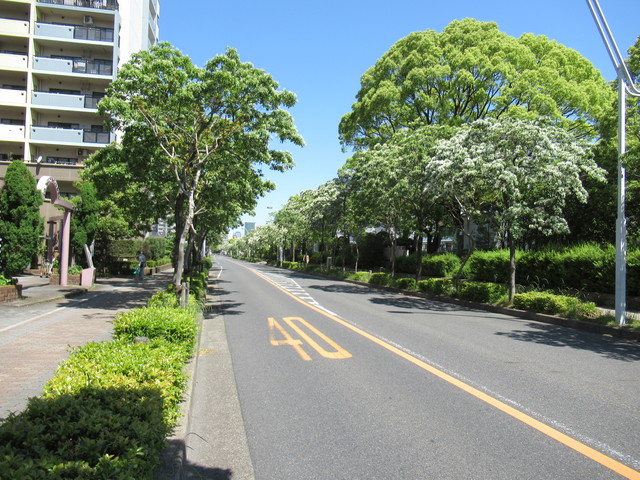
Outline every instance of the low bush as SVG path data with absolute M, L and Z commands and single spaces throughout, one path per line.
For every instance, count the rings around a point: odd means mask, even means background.
M 458 286 L 455 292 L 455 297 L 466 300 L 483 303 L 494 304 L 504 301 L 507 297 L 508 291 L 507 287 L 503 285 L 494 283 L 474 282 L 461 282 Z
M 527 292 L 529 293 L 516 294 L 514 298 L 513 306 L 519 309 L 526 310 L 553 315 L 557 315 L 575 319 L 593 318 L 598 315 L 598 310 L 593 302 L 584 303 L 575 298 L 546 292 Z
M 369 283 L 376 285 L 385 286 L 391 286 L 393 283 L 393 278 L 391 274 L 385 273 L 379 272 L 381 273 L 373 273 L 369 279 Z
M 431 294 L 440 295 L 446 296 L 452 293 L 454 289 L 452 280 L 444 278 L 433 278 L 429 279 L 422 280 L 418 282 L 418 289 L 422 292 Z
M 287 261 L 283 261 L 282 263 L 282 267 L 288 269 L 297 270 L 301 269 L 301 265 L 299 262 Z
M 146 337 L 154 340 L 161 339 L 176 344 L 182 345 L 190 352 L 195 344 L 198 329 L 196 324 L 193 320 L 193 314 L 187 310 L 166 307 L 162 308 L 147 308 L 139 308 L 119 313 L 114 319 L 114 336 L 116 340 L 132 341 L 138 337 Z
M 399 288 L 407 290 L 417 290 L 417 283 L 415 279 L 413 278 L 400 278 L 395 281 L 395 285 Z
M 460 258 L 456 255 L 452 253 L 439 254 L 441 255 L 426 256 L 423 258 L 422 267 L 422 274 L 431 277 L 453 277 L 459 269 L 461 264 Z
M 110 342 L 93 342 L 74 349 L 67 361 L 60 365 L 54 377 L 45 385 L 42 397 L 30 399 L 25 411 L 17 415 L 12 414 L 0 422 L 0 479 L 29 478 L 38 479 L 53 478 L 96 479 L 101 480 L 150 479 L 165 444 L 165 439 L 175 425 L 187 379 L 184 366 L 193 353 L 197 331 L 194 310 L 187 311 L 165 307 L 155 308 L 146 307 L 119 314 L 114 322 L 115 340 Z M 150 304 L 174 303 L 175 296 L 167 292 L 154 295 Z M 134 337 L 148 336 L 149 342 L 133 343 Z
M 369 282 L 371 274 L 368 272 L 352 272 L 347 275 L 347 279 L 363 282 Z
M 11 278 L 8 278 L 1 274 L 0 275 L 0 286 L 3 286 L 12 285 L 13 283 Z

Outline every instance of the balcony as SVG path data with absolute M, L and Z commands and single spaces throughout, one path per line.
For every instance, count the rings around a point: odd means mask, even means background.
M 36 23 L 36 36 L 64 39 L 67 40 L 85 40 L 102 42 L 113 43 L 114 39 L 114 30 L 107 28 L 69 25 L 64 25 L 41 23 Z
M 0 34 L 10 36 L 18 36 L 25 37 L 29 35 L 29 21 L 11 19 L 5 18 L 0 18 Z
M 77 58 L 62 58 L 40 57 L 34 57 L 34 69 L 38 71 L 54 72 L 59 73 L 75 73 L 108 76 L 113 76 L 113 66 L 111 61 L 101 60 L 93 60 Z
M 5 141 L 25 141 L 25 127 L 22 125 L 14 125 L 0 124 L 0 140 Z
M 28 62 L 27 61 L 28 58 L 27 55 L 13 53 L 3 52 L 0 55 L 0 69 L 2 70 L 23 71 L 27 71 Z
M 37 3 L 42 4 L 48 4 L 68 6 L 90 8 L 108 10 L 118 10 L 118 4 L 116 0 L 37 0 Z
M 93 132 L 88 130 L 84 130 L 80 128 L 64 128 L 37 126 L 31 126 L 31 141 L 39 141 L 47 143 L 52 143 L 78 145 L 87 144 L 101 144 L 108 145 L 111 141 L 111 132 Z
M 76 109 L 81 110 L 88 109 L 95 110 L 99 101 L 104 97 L 102 96 L 85 95 L 81 94 L 79 95 L 45 92 L 32 92 L 32 104 L 35 106 L 47 107 L 57 109 Z
M 21 106 L 26 106 L 26 92 L 27 91 L 23 90 L 0 88 L 0 105 Z

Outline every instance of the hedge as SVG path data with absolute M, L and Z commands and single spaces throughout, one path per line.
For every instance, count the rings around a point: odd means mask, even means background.
M 506 299 L 508 295 L 508 291 L 507 287 L 501 284 L 477 282 L 461 282 L 458 286 L 454 294 L 455 297 L 466 300 L 489 304 L 496 304 Z
M 432 278 L 430 279 L 422 280 L 418 282 L 418 287 L 421 292 L 433 294 L 446 296 L 451 294 L 454 289 L 452 280 L 443 278 Z
M 119 314 L 114 322 L 115 340 L 111 342 L 94 342 L 75 349 L 67 361 L 60 365 L 56 374 L 45 386 L 43 397 L 30 399 L 24 413 L 10 415 L 0 422 L 0 479 L 54 479 L 59 478 L 119 480 L 130 479 L 151 479 L 165 444 L 165 439 L 175 425 L 187 379 L 183 367 L 193 353 L 197 332 L 194 310 L 187 312 L 162 306 L 158 308 L 142 308 Z M 170 302 L 168 294 L 162 292 L 150 303 L 161 304 Z M 135 342 L 136 337 L 148 337 L 147 342 Z
M 593 302 L 584 303 L 575 298 L 566 296 L 557 295 L 547 292 L 527 292 L 529 293 L 516 294 L 514 299 L 513 306 L 519 309 L 554 315 L 558 315 L 575 319 L 592 318 L 598 315 L 598 310 Z

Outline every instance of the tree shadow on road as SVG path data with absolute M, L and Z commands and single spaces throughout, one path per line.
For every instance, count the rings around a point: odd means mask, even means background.
M 603 337 L 595 334 L 560 326 L 548 324 L 528 323 L 529 330 L 516 330 L 505 332 L 496 332 L 496 335 L 504 336 L 516 340 L 536 343 L 556 347 L 568 347 L 580 350 L 590 351 L 607 358 L 629 362 L 640 361 L 640 344 L 626 340 L 609 337 Z

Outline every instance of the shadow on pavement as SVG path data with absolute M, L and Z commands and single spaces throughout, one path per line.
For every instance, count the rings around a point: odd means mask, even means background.
M 505 336 L 515 340 L 531 342 L 557 347 L 568 347 L 581 350 L 591 351 L 607 358 L 629 362 L 640 361 L 640 345 L 629 341 L 606 337 L 558 326 L 545 324 L 530 323 L 526 325 L 533 330 L 516 330 L 508 332 L 497 332 L 496 335 Z

